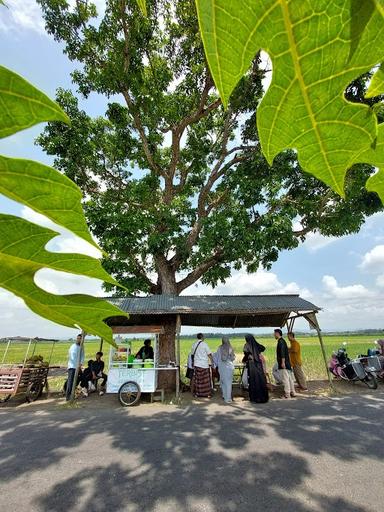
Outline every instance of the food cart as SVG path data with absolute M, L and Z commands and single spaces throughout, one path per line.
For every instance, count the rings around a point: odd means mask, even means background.
M 141 393 L 153 393 L 157 391 L 158 381 L 158 372 L 166 370 L 177 371 L 178 369 L 174 362 L 169 362 L 169 364 L 159 364 L 159 355 L 158 351 L 159 343 L 159 335 L 153 333 L 145 337 L 151 339 L 154 352 L 154 359 L 135 359 L 132 350 L 132 341 L 128 339 L 123 339 L 119 336 L 115 339 L 116 347 L 111 346 L 109 355 L 108 379 L 106 393 L 117 393 L 121 405 L 126 406 L 131 406 L 137 404 L 140 399 Z
M 31 338 L 14 337 L 1 340 L 5 344 L 5 348 L 0 365 L 0 403 L 4 403 L 16 395 L 25 395 L 26 402 L 32 402 L 41 396 L 44 388 L 48 389 L 48 377 L 49 367 L 54 347 L 57 340 L 50 340 L 39 338 Z M 7 356 L 12 350 L 15 345 L 19 348 L 26 343 L 26 349 L 23 357 L 23 361 L 18 363 L 5 363 Z M 51 342 L 48 361 L 43 361 L 42 357 L 35 354 L 37 344 L 43 342 Z

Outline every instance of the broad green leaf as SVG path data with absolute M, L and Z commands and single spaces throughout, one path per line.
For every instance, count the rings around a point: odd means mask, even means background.
M 147 11 L 146 0 L 136 0 L 139 7 L 141 11 L 144 16 L 147 16 Z
M 93 245 L 97 247 L 89 232 L 81 205 L 81 191 L 71 180 L 54 169 L 37 162 L 21 159 L 12 159 L 0 155 L 0 193 L 31 208 L 35 211 L 44 215 L 56 223 L 66 228 Z
M 0 139 L 16 132 L 30 127 L 41 122 L 48 121 L 61 121 L 69 124 L 69 118 L 58 105 L 20 76 L 7 68 L 0 66 Z
M 40 269 L 45 268 L 77 274 L 99 279 L 112 283 L 117 284 L 115 280 L 104 271 L 98 260 L 79 254 L 54 253 L 46 251 L 43 247 L 58 233 L 13 216 L 0 214 L 0 286 L 12 292 L 23 299 L 31 310 L 42 316 L 56 322 L 69 327 L 79 326 L 88 333 L 96 334 L 112 341 L 111 332 L 102 320 L 111 316 L 120 316 L 124 315 L 119 309 L 99 299 L 83 295 L 75 295 L 61 296 L 48 293 L 40 289 L 34 282 L 35 273 Z
M 47 228 L 42 227 L 18 217 L 10 215 L 0 214 L 0 253 L 3 259 L 7 258 L 11 261 L 13 266 L 21 265 L 24 268 L 27 264 L 36 270 L 43 268 L 48 268 L 59 271 L 68 272 L 102 280 L 118 286 L 118 284 L 103 268 L 99 260 L 85 255 L 80 254 L 60 253 L 48 251 L 45 248 L 48 242 L 59 234 Z
M 112 316 L 126 316 L 122 311 L 103 300 L 84 295 L 53 295 L 42 290 L 34 282 L 35 273 L 42 268 L 47 268 L 95 278 L 119 285 L 102 267 L 99 260 L 78 254 L 63 254 L 48 252 L 43 248 L 57 233 L 14 216 L 0 215 L 0 286 L 22 298 L 30 309 L 41 316 L 50 320 L 69 327 L 79 327 L 88 333 L 97 334 L 113 344 L 112 332 L 103 320 Z M 12 159 L 0 156 L 0 193 L 33 209 L 97 247 L 90 234 L 82 210 L 80 189 L 70 180 L 53 169 L 39 163 L 21 159 Z M 57 120 L 69 123 L 69 119 L 59 106 L 18 75 L 0 66 L 0 138 L 34 125 L 40 122 Z
M 370 85 L 367 91 L 366 96 L 368 98 L 374 97 L 380 95 L 384 93 L 384 64 L 381 64 L 381 65 L 372 78 Z
M 373 144 L 377 135 L 377 120 L 374 112 L 365 105 L 348 103 L 344 98 L 344 90 L 352 80 L 369 70 L 384 58 L 384 25 L 382 15 L 382 6 L 375 1 L 359 2 L 352 0 L 238 0 L 196 0 L 201 31 L 207 57 L 212 74 L 223 101 L 226 106 L 232 91 L 249 66 L 257 51 L 263 49 L 269 54 L 273 65 L 273 75 L 271 84 L 258 109 L 257 115 L 258 127 L 262 149 L 269 162 L 284 149 L 290 148 L 298 150 L 298 158 L 303 169 L 325 182 L 343 196 L 345 172 L 359 159 L 359 154 Z

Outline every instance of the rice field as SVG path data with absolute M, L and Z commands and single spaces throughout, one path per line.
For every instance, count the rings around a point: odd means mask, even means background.
M 301 344 L 304 370 L 310 380 L 322 379 L 327 378 L 319 342 L 317 337 L 303 336 L 297 336 L 298 340 Z M 375 341 L 379 336 L 372 335 L 368 336 L 360 335 L 354 335 L 347 337 L 334 335 L 336 336 L 324 336 L 324 343 L 328 360 L 332 351 L 337 349 L 346 340 L 348 354 L 353 357 L 361 353 L 366 353 L 367 349 L 373 346 Z M 34 350 L 34 355 L 42 355 L 47 362 L 51 356 L 51 365 L 66 367 L 68 350 L 72 341 L 61 341 L 56 343 L 51 354 L 52 345 L 48 343 L 38 343 Z M 7 343 L 0 342 L 0 363 L 10 364 L 23 362 L 28 345 L 28 343 L 11 343 L 7 351 Z M 257 341 L 266 346 L 265 356 L 270 369 L 275 360 L 275 340 L 271 337 L 259 337 Z M 188 354 L 194 340 L 181 338 L 180 345 L 181 367 L 186 364 Z M 99 350 L 101 343 L 97 340 L 86 340 L 85 345 L 85 356 L 86 360 L 94 357 L 95 353 Z M 245 339 L 234 336 L 231 341 L 237 356 L 236 361 L 240 362 L 243 356 L 242 351 Z M 221 343 L 220 338 L 206 340 L 213 353 Z M 132 340 L 133 353 L 142 346 L 142 340 Z M 108 361 L 109 346 L 104 344 L 103 351 L 105 355 L 103 360 Z M 33 345 L 30 346 L 29 355 L 33 355 Z

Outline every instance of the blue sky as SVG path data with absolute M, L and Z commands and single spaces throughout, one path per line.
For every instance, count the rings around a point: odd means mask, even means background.
M 251 275 L 237 271 L 225 285 L 220 285 L 214 290 L 199 284 L 188 289 L 185 294 L 230 294 L 297 293 L 324 309 L 318 317 L 322 330 L 331 331 L 366 328 L 383 328 L 384 260 L 384 214 L 377 214 L 367 220 L 359 234 L 335 239 L 313 234 L 297 250 L 284 252 L 269 273 L 263 270 Z M 76 67 L 62 54 L 62 47 L 45 33 L 39 9 L 34 0 L 6 0 L 10 9 L 0 8 L 0 24 L 1 64 L 17 72 L 52 97 L 58 87 L 71 88 L 70 73 Z M 0 337 L 13 335 L 62 337 L 74 334 L 74 330 L 68 329 L 39 318 L 25 307 L 22 301 L 0 289 Z M 102 295 L 100 284 L 96 281 L 42 270 L 37 277 L 38 284 L 52 293 L 89 293 Z M 0 141 L 0 152 L 5 155 L 35 159 L 50 164 L 51 160 L 34 143 L 34 139 L 42 129 L 42 125 Z M 54 250 L 90 252 L 91 247 L 65 233 L 49 247 Z M 32 212 L 0 196 L 0 211 L 24 216 L 33 221 L 51 225 Z M 81 100 L 81 106 L 92 115 L 103 114 L 105 99 L 93 94 L 88 101 Z M 297 326 L 307 330 L 307 325 L 303 323 Z M 197 332 L 187 328 L 184 332 Z

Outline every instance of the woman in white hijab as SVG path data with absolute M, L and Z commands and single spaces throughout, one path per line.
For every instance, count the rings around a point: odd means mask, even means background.
M 223 398 L 227 404 L 232 401 L 232 386 L 234 367 L 233 361 L 235 360 L 235 354 L 229 340 L 228 336 L 223 336 L 221 346 L 218 347 L 217 354 L 218 366 L 220 377 L 220 385 L 222 390 Z

